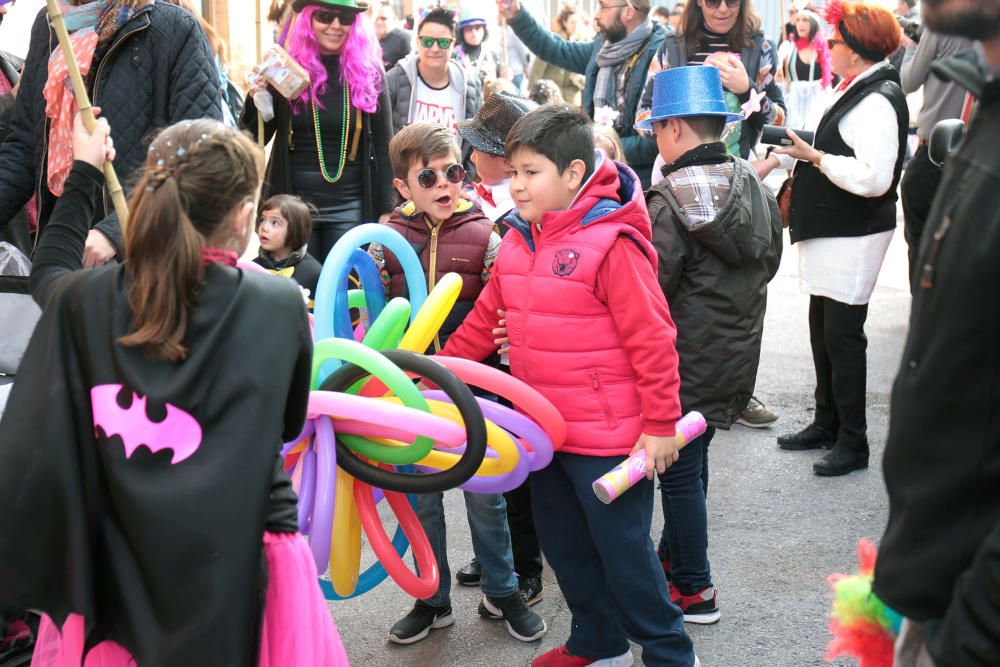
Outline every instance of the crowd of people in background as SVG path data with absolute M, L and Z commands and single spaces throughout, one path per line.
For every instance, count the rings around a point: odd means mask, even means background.
M 570 0 L 544 22 L 517 0 L 477 0 L 398 17 L 392 3 L 349 0 L 274 0 L 267 15 L 284 50 L 309 74 L 310 84 L 290 100 L 254 66 L 246 82 L 233 79 L 228 45 L 190 0 L 61 0 L 93 101 L 106 125 L 86 136 L 77 125 L 45 14 L 38 14 L 24 60 L 0 51 L 0 239 L 29 257 L 51 223 L 75 256 L 56 260 L 54 235 L 40 245 L 54 275 L 123 261 L 153 243 L 140 230 L 124 237 L 97 170 L 109 157 L 136 201 L 177 208 L 190 238 L 225 241 L 225 265 L 247 246 L 237 227 L 251 220 L 260 242 L 256 264 L 297 281 L 308 299 L 315 293 L 322 263 L 339 239 L 363 222 L 381 222 L 403 235 L 417 251 L 430 283 L 448 271 L 464 276 L 459 302 L 428 352 L 476 358 L 522 377 L 529 356 L 570 424 L 570 443 L 554 464 L 511 493 L 464 494 L 475 557 L 455 570 L 458 584 L 482 587 L 481 616 L 504 621 L 514 639 L 535 642 L 547 629 L 533 606 L 542 599 L 542 551 L 552 565 L 576 621 L 568 643 L 536 659 L 533 665 L 631 664 L 627 638 L 642 644 L 647 664 L 699 665 L 683 623 L 712 624 L 721 618 L 708 557 L 708 450 L 718 429 L 771 427 L 779 418 L 755 394 L 768 286 L 781 259 L 784 227 L 798 252 L 798 284 L 809 300 L 808 328 L 815 376 L 814 419 L 804 429 L 776 437 L 781 450 L 818 450 L 813 473 L 835 478 L 869 467 L 866 320 L 901 201 L 917 332 L 950 316 L 937 294 L 969 294 L 973 288 L 938 268 L 959 260 L 943 240 L 961 206 L 970 216 L 997 176 L 982 167 L 984 143 L 966 150 L 965 167 L 981 179 L 946 207 L 935 194 L 949 178 L 929 149 L 936 125 L 1000 98 L 984 64 L 1000 58 L 975 40 L 997 40 L 1000 18 L 983 9 L 979 27 L 934 12 L 945 4 L 992 5 L 991 0 L 926 0 L 932 19 L 924 29 L 914 0 L 901 0 L 892 12 L 868 2 L 791 2 L 778 35 L 768 35 L 752 0 L 682 0 L 666 6 L 646 0 L 597 0 L 592 16 Z M 919 441 L 921 433 L 893 418 L 886 458 L 892 516 L 876 578 L 878 590 L 907 617 L 909 651 L 966 657 L 949 594 L 982 543 L 990 549 L 976 567 L 1000 551 L 994 518 L 966 522 L 971 546 L 930 601 L 911 586 L 918 576 L 899 563 L 920 534 L 902 504 L 927 508 L 929 499 L 900 479 L 932 477 L 934 454 L 905 462 L 901 433 Z M 557 350 L 521 349 L 513 333 L 514 357 L 493 354 L 496 318 L 567 317 L 570 304 L 587 310 L 595 339 L 571 343 L 609 368 L 613 383 Z M 442 573 L 440 588 L 391 627 L 388 640 L 408 645 L 453 622 L 442 494 L 425 494 L 416 509 Z M 664 525 L 655 547 L 649 540 L 653 483 L 613 507 L 633 520 L 573 496 L 611 456 L 628 455 L 632 446 L 649 452 L 649 477 L 658 476 Z M 937 411 L 914 412 L 941 365 L 943 339 L 958 347 L 976 338 L 973 324 L 963 319 L 966 338 L 909 339 L 892 411 L 919 422 Z M 188 171 L 213 151 L 216 163 L 246 164 L 238 185 L 203 221 L 190 210 Z M 571 226 L 601 261 L 572 257 L 573 287 L 538 272 L 529 260 L 545 239 L 566 239 Z M 691 411 L 703 412 L 709 430 L 682 450 L 671 449 L 673 426 L 650 416 Z M 373 243 L 367 250 L 379 270 L 387 298 L 406 294 L 401 264 L 389 249 Z M 651 568 L 666 575 L 650 588 L 634 577 L 621 578 L 616 605 L 594 605 L 613 573 Z M 258 136 L 269 148 L 257 211 L 246 207 L 258 175 L 246 134 Z M 996 458 L 995 419 L 965 442 L 974 456 Z M 995 411 L 995 384 L 966 367 L 980 382 L 967 404 Z M 184 359 L 181 334 L 154 335 L 162 359 Z M 968 467 L 948 493 L 974 495 L 984 469 Z M 511 284 L 538 279 L 531 307 L 511 300 Z M 563 508 L 536 533 L 532 507 L 541 503 Z M 595 390 L 588 414 L 577 413 L 566 395 Z M 294 368 L 301 341 L 285 332 L 291 349 L 279 363 Z M 60 297 L 47 286 L 31 285 L 40 304 Z M 774 172 L 787 177 L 776 196 L 764 183 Z M 924 97 L 912 119 L 906 95 L 920 90 Z M 24 627 L 24 620 L 3 617 L 4 631 Z M 977 254 L 972 261 L 984 275 L 996 275 Z M 984 602 L 969 591 L 960 611 Z M 156 130 L 189 121 L 154 141 Z M 80 165 L 81 147 L 96 155 Z M 12 0 L 0 0 L 1 21 Z

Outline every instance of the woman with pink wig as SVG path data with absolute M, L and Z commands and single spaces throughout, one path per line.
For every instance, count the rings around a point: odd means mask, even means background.
M 829 50 L 819 17 L 811 11 L 803 10 L 797 13 L 794 24 L 796 31 L 789 54 L 782 64 L 782 71 L 785 88 L 785 100 L 787 107 L 787 117 L 786 126 L 801 129 L 816 121 L 825 109 L 834 79 Z
M 266 88 L 274 100 L 274 118 L 265 124 L 265 140 L 274 139 L 261 199 L 278 194 L 294 194 L 317 208 L 307 251 L 322 262 L 339 237 L 362 222 L 375 221 L 395 205 L 387 146 L 393 132 L 381 58 L 381 50 L 365 5 L 354 0 L 295 0 L 293 21 L 285 47 L 292 58 L 309 72 L 312 85 L 297 99 L 287 100 L 271 87 Z M 239 123 L 255 134 L 258 114 L 252 94 L 265 88 L 262 78 L 248 97 Z

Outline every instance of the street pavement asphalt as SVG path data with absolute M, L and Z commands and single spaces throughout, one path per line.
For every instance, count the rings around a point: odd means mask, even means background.
M 889 397 L 906 333 L 910 301 L 906 277 L 906 249 L 900 224 L 886 258 L 868 315 L 868 421 L 872 454 L 870 469 L 838 478 L 819 478 L 810 469 L 817 452 L 788 452 L 777 449 L 775 436 L 804 427 L 812 419 L 814 375 L 809 347 L 807 317 L 808 297 L 798 290 L 796 249 L 786 242 L 780 271 L 771 284 L 756 395 L 781 416 L 773 428 L 754 430 L 739 426 L 717 434 L 710 448 L 709 553 L 722 616 L 718 625 L 686 626 L 704 667 L 799 667 L 828 664 L 824 659 L 829 634 L 826 626 L 831 597 L 826 579 L 830 573 L 856 571 L 856 544 L 859 538 L 880 539 L 887 517 L 887 500 L 881 467 L 888 422 Z M 544 573 L 545 599 L 534 608 L 545 618 L 549 632 L 539 641 L 528 645 L 509 637 L 502 623 L 478 617 L 479 589 L 454 586 L 452 594 L 456 623 L 413 645 L 403 647 L 385 643 L 387 629 L 410 609 L 413 601 L 390 580 L 356 599 L 329 603 L 352 664 L 368 666 L 524 666 L 534 657 L 566 641 L 571 618 L 550 569 Z M 445 494 L 450 563 L 454 572 L 473 555 L 461 492 Z M 654 536 L 663 524 L 658 504 L 654 512 Z M 637 665 L 641 664 L 641 649 L 632 646 Z M 366 548 L 362 567 L 373 558 Z M 853 661 L 840 659 L 835 665 L 853 665 Z

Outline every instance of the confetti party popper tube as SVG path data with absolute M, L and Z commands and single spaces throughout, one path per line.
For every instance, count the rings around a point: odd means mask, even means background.
M 593 489 L 595 494 L 602 503 L 609 504 L 646 476 L 646 453 L 643 449 L 634 453 L 616 467 L 593 482 Z M 705 433 L 707 426 L 705 419 L 701 413 L 693 411 L 685 415 L 677 422 L 675 438 L 678 450 L 696 438 Z

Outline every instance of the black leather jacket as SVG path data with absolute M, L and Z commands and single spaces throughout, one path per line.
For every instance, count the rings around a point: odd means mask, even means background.
M 942 78 L 968 87 L 980 101 L 962 145 L 948 159 L 926 226 L 917 264 L 920 269 L 900 369 L 892 389 L 891 414 L 883 466 L 890 507 L 889 521 L 875 567 L 874 591 L 891 607 L 911 619 L 923 622 L 930 654 L 938 667 L 983 667 L 996 664 L 1000 650 L 1000 436 L 1000 301 L 995 294 L 1000 277 L 1000 209 L 996 204 L 1000 181 L 1000 83 L 974 62 L 972 53 L 937 62 L 932 70 Z
M 144 161 L 149 140 L 154 131 L 184 119 L 208 117 L 222 120 L 222 113 L 218 90 L 218 73 L 207 39 L 193 16 L 177 6 L 158 3 L 137 13 L 122 28 L 111 44 L 94 64 L 88 77 L 88 87 L 93 104 L 100 107 L 111 128 L 117 154 L 114 166 L 124 187 L 128 189 L 134 172 Z M 45 115 L 43 91 L 47 78 L 49 53 L 58 45 L 43 8 L 34 21 L 26 63 L 10 126 L 10 134 L 0 147 L 0 228 L 6 225 L 34 194 L 38 195 L 39 229 L 43 229 L 56 201 L 46 184 L 49 123 Z M 97 227 L 121 252 L 121 232 L 106 195 L 105 202 L 97 208 Z

